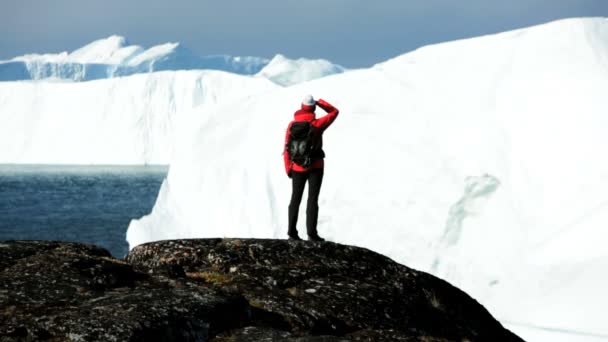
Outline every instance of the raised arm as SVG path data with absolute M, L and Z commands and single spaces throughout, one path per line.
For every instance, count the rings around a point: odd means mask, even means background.
M 320 99 L 315 103 L 328 113 L 324 116 L 317 119 L 315 126 L 319 127 L 322 130 L 324 130 L 330 126 L 337 117 L 339 113 L 339 110 L 329 103 L 322 99 Z

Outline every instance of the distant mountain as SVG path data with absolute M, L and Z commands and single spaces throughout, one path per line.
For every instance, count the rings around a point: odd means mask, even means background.
M 288 85 L 313 79 L 334 73 L 343 72 L 343 68 L 324 60 L 307 60 L 301 59 L 293 61 L 279 55 L 272 60 L 260 57 L 235 57 L 224 55 L 199 56 L 179 43 L 168 43 L 154 46 L 147 49 L 137 45 L 130 45 L 124 37 L 114 35 L 88 44 L 70 53 L 64 52 L 57 54 L 32 54 L 16 57 L 7 61 L 0 61 L 0 81 L 35 80 L 49 79 L 75 81 L 85 81 L 159 71 L 172 70 L 199 70 L 204 69 L 219 70 L 244 75 L 252 75 L 263 72 L 260 76 L 269 78 L 279 84 Z

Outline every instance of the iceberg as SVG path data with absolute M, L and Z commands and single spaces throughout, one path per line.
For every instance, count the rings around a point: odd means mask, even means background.
M 266 78 L 280 85 L 288 86 L 316 79 L 331 75 L 343 73 L 347 69 L 323 59 L 314 60 L 302 58 L 295 60 L 290 59 L 282 55 L 278 54 L 261 70 L 255 75 Z
M 290 182 L 283 171 L 281 155 L 285 130 L 303 95 L 310 93 L 329 101 L 340 109 L 341 115 L 325 135 L 326 169 L 320 200 L 319 233 L 332 241 L 366 247 L 443 278 L 468 292 L 525 339 L 542 341 L 543 331 L 570 337 L 599 337 L 608 335 L 605 319 L 608 253 L 601 242 L 607 239 L 608 159 L 603 157 L 608 146 L 606 114 L 608 107 L 608 19 L 604 18 L 570 19 L 498 34 L 428 46 L 365 69 L 356 70 L 216 105 L 211 115 L 195 108 L 178 136 L 170 169 L 151 214 L 132 221 L 126 236 L 131 247 L 160 239 L 218 237 L 285 238 Z
M 166 71 L 119 78 L 106 79 L 80 83 L 27 81 L 23 82 L 0 82 L 0 163 L 11 164 L 97 164 L 125 165 L 170 164 L 179 123 L 190 115 L 212 116 L 207 112 L 223 101 L 228 102 L 279 87 L 266 79 L 249 77 L 218 71 Z M 194 114 L 189 111 L 193 108 L 198 108 Z
M 244 75 L 256 75 L 270 79 L 281 85 L 290 85 L 337 73 L 343 72 L 344 68 L 325 60 L 317 60 L 303 59 L 291 60 L 281 55 L 277 55 L 271 60 L 262 57 L 217 55 L 200 56 L 180 43 L 167 43 L 154 46 L 146 49 L 138 45 L 130 45 L 125 37 L 114 35 L 90 43 L 70 53 L 64 52 L 57 54 L 32 54 L 16 57 L 7 61 L 0 61 L 0 81 L 43 80 L 86 81 L 160 71 L 195 70 L 217 70 Z

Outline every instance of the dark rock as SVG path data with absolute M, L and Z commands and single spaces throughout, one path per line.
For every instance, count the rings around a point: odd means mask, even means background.
M 453 341 L 522 341 L 518 337 L 502 327 L 481 305 L 466 294 L 448 283 L 431 275 L 411 269 L 367 249 L 330 243 L 315 243 L 279 240 L 233 239 L 207 239 L 165 241 L 137 246 L 126 258 L 137 269 L 147 272 L 170 265 L 179 265 L 189 278 L 221 292 L 244 296 L 252 308 L 249 326 L 269 328 L 265 330 L 239 330 L 234 332 L 234 340 L 252 340 L 263 339 L 259 334 L 265 335 L 267 339 L 279 339 L 302 338 L 306 336 L 338 336 L 352 340 Z M 223 333 L 218 339 L 226 340 L 231 334 Z M 249 337 L 251 331 L 256 332 Z
M 310 341 L 522 341 L 518 337 L 502 327 L 482 306 L 463 292 L 436 277 L 408 268 L 369 250 L 327 242 L 319 243 L 279 240 L 204 239 L 165 241 L 137 246 L 124 261 L 112 258 L 107 251 L 94 246 L 72 243 L 36 241 L 0 241 L 0 341 Z
M 242 297 L 219 294 L 212 288 L 199 286 L 193 283 L 181 283 L 164 276 L 153 277 L 135 270 L 127 263 L 110 257 L 108 252 L 99 248 L 80 244 L 34 241 L 5 241 L 0 243 L 2 266 L 0 273 L 0 341 L 203 341 L 220 331 L 236 327 L 229 324 L 246 319 L 249 314 L 249 306 Z

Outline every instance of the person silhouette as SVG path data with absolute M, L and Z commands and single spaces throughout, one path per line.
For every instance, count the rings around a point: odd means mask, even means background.
M 308 197 L 306 215 L 306 227 L 309 241 L 324 241 L 317 232 L 318 210 L 318 200 L 324 172 L 324 160 L 325 154 L 323 150 L 322 133 L 334 122 L 340 111 L 332 105 L 322 99 L 315 101 L 312 95 L 307 95 L 302 102 L 300 109 L 295 112 L 293 121 L 288 124 L 285 138 L 284 161 L 286 173 L 292 180 L 292 194 L 288 209 L 288 239 L 293 240 L 301 240 L 296 227 L 298 218 L 299 208 L 306 183 L 308 181 Z M 316 119 L 315 111 L 317 105 L 328 113 L 324 116 Z

